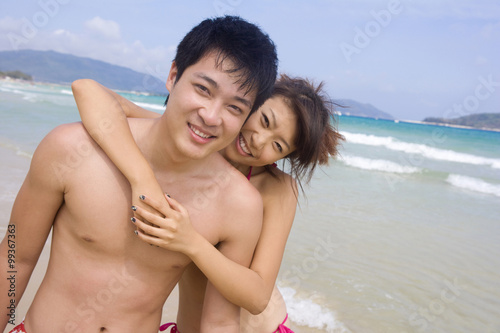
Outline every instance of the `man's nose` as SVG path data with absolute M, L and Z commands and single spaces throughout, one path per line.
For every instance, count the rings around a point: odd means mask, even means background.
M 200 109 L 198 113 L 205 125 L 210 126 L 218 126 L 222 124 L 222 116 L 221 118 L 222 111 L 222 107 L 221 103 L 213 102 Z

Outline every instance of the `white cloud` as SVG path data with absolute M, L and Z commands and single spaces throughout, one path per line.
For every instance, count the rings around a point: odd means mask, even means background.
M 22 23 L 23 22 L 19 19 L 15 19 L 8 16 L 0 19 L 0 29 L 1 33 L 14 31 L 19 29 Z
M 120 28 L 119 24 L 113 21 L 109 20 L 105 20 L 99 17 L 95 17 L 85 23 L 85 27 L 90 34 L 98 38 L 102 37 L 106 39 L 113 40 L 119 40 L 121 37 Z
M 32 28 L 26 19 L 0 18 L 0 50 L 34 49 L 39 50 L 52 50 L 63 53 L 67 53 L 83 57 L 87 57 L 134 69 L 134 70 L 156 76 L 165 80 L 175 53 L 175 46 L 167 45 L 148 48 L 139 40 L 129 43 L 123 40 L 120 31 L 120 26 L 116 22 L 96 17 L 83 23 L 85 28 L 82 33 L 76 33 L 64 29 L 50 30 L 42 28 Z

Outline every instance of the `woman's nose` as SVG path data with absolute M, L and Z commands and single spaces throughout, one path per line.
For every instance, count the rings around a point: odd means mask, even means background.
M 261 149 L 262 149 L 267 141 L 268 136 L 269 136 L 267 132 L 264 130 L 256 132 L 255 132 L 252 137 L 252 143 L 254 147 L 255 148 L 260 150 Z

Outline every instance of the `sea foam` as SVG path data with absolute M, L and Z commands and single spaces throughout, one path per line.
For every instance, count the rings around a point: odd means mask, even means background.
M 73 95 L 73 92 L 71 90 L 67 90 L 63 89 L 60 91 L 60 93 L 68 95 Z
M 330 333 L 350 333 L 350 331 L 338 320 L 333 312 L 324 308 L 310 299 L 302 299 L 296 296 L 296 292 L 293 288 L 287 287 L 278 287 L 285 301 L 290 320 L 299 325 L 313 328 L 322 329 Z
M 341 159 L 345 164 L 354 167 L 362 169 L 402 174 L 408 174 L 421 172 L 421 169 L 411 166 L 406 166 L 393 162 L 387 160 L 379 159 L 372 159 L 361 157 L 355 156 L 343 155 Z
M 165 112 L 165 107 L 162 105 L 149 103 L 139 102 L 133 102 L 137 105 L 141 107 L 149 110 Z
M 452 185 L 461 188 L 477 192 L 494 195 L 500 197 L 500 185 L 491 184 L 481 179 L 455 174 L 451 174 L 447 177 L 446 181 Z
M 400 141 L 390 136 L 386 137 L 356 133 L 345 132 L 341 132 L 345 137 L 347 142 L 373 146 L 381 146 L 391 150 L 403 152 L 409 154 L 414 154 L 423 156 L 430 159 L 452 162 L 463 163 L 477 165 L 486 165 L 496 169 L 500 169 L 500 159 L 495 159 L 478 156 L 470 154 L 457 152 L 450 150 L 442 149 L 423 144 Z

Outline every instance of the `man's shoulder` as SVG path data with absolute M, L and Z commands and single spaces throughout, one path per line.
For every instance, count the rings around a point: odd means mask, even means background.
M 53 150 L 59 150 L 64 147 L 71 147 L 82 143 L 89 140 L 91 138 L 85 130 L 82 124 L 78 122 L 79 123 L 69 123 L 60 125 L 51 130 L 43 139 L 40 143 L 39 147 L 47 146 Z
M 47 137 L 51 137 L 59 139 L 67 139 L 66 142 L 70 142 L 71 139 L 81 138 L 83 136 L 87 134 L 85 128 L 81 122 L 75 122 L 73 123 L 66 123 L 59 125 L 50 131 L 47 135 Z
M 214 179 L 220 184 L 223 195 L 220 196 L 221 204 L 224 206 L 227 213 L 243 214 L 247 212 L 253 213 L 256 211 L 262 211 L 262 199 L 259 192 L 248 180 L 243 174 L 224 160 L 222 164 L 214 174 Z
M 223 187 L 223 195 L 219 196 L 219 205 L 222 214 L 220 215 L 223 229 L 222 239 L 229 240 L 236 240 L 242 237 L 250 239 L 258 239 L 262 225 L 263 211 L 263 201 L 261 195 L 257 190 L 246 178 L 241 172 L 233 168 L 228 174 L 226 186 Z
M 245 211 L 256 209 L 262 209 L 262 198 L 260 194 L 256 188 L 243 176 L 235 178 L 229 187 L 226 196 L 227 200 L 230 200 L 232 208 L 240 212 Z
M 281 170 L 277 168 L 275 168 L 272 175 L 266 172 L 256 185 L 260 193 L 264 200 L 284 198 L 293 197 L 296 201 L 298 194 L 298 185 L 296 181 L 292 176 Z
M 60 154 L 69 149 L 72 150 L 74 146 L 85 141 L 86 132 L 81 123 L 69 123 L 60 125 L 51 130 L 40 142 L 35 152 L 34 157 L 38 155 L 55 154 Z
M 230 176 L 230 180 L 226 189 L 226 196 L 228 199 L 233 201 L 233 205 L 237 203 L 242 206 L 252 205 L 261 203 L 261 196 L 259 192 L 248 180 L 240 171 L 231 166 L 230 171 L 227 172 Z
M 75 162 L 74 154 L 80 149 L 82 144 L 85 140 L 85 131 L 80 123 L 59 125 L 48 133 L 42 140 L 35 151 L 32 158 L 28 175 L 29 179 L 34 182 L 38 181 L 45 186 L 54 186 L 58 188 L 66 183 L 64 181 L 66 177 L 63 177 Z

